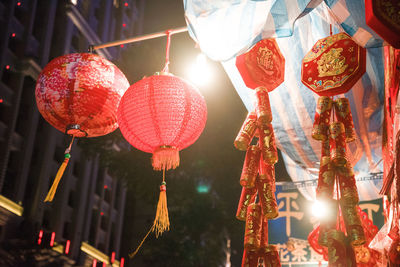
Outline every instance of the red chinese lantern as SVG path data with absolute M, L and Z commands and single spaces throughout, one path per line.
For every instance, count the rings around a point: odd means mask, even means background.
M 365 12 L 366 22 L 368 26 L 372 29 L 379 35 L 387 42 L 395 48 L 400 49 L 400 4 L 398 0 L 365 0 Z
M 365 72 L 366 68 L 366 50 L 355 43 L 347 33 L 340 33 L 318 40 L 315 44 L 302 60 L 302 75 L 301 79 L 303 84 L 319 95 L 322 96 L 331 96 L 345 93 L 351 89 L 354 84 L 358 81 Z
M 117 107 L 122 96 L 129 86 L 129 82 L 121 71 L 111 62 L 97 55 L 88 53 L 76 53 L 59 57 L 52 60 L 43 70 L 38 78 L 36 88 L 36 100 L 38 108 L 43 117 L 54 127 L 64 133 L 77 137 L 93 137 L 105 135 L 115 130 L 118 126 L 116 117 Z
M 122 96 L 129 86 L 129 82 L 121 71 L 112 63 L 98 55 L 86 53 L 76 53 L 55 58 L 43 69 L 38 78 L 35 92 L 37 105 L 40 112 L 46 121 L 60 131 L 73 137 L 71 142 L 65 153 L 65 159 L 58 172 L 45 201 L 52 201 L 58 184 L 67 165 L 70 157 L 70 151 L 72 143 L 75 137 L 92 137 L 105 135 L 113 131 L 118 128 L 117 119 L 117 107 Z
M 204 98 L 194 86 L 184 80 L 169 73 L 168 67 L 169 63 L 169 51 L 171 31 L 167 31 L 166 62 L 163 71 L 152 76 L 146 77 L 130 86 L 122 98 L 118 110 L 118 121 L 122 135 L 134 147 L 145 152 L 152 153 L 152 165 L 154 170 L 163 170 L 163 180 L 160 187 L 160 194 L 155 219 L 152 226 L 137 249 L 129 255 L 131 258 L 135 256 L 150 232 L 155 231 L 156 237 L 169 229 L 169 222 L 166 195 L 165 171 L 179 166 L 179 151 L 193 144 L 198 138 L 205 127 L 207 116 L 207 108 Z
M 204 98 L 200 94 L 197 89 L 182 79 L 167 73 L 161 73 L 143 79 L 129 87 L 122 99 L 118 109 L 118 121 L 122 134 L 131 145 L 140 150 L 153 154 L 152 159 L 153 168 L 156 170 L 168 170 L 179 166 L 179 151 L 193 144 L 198 138 L 202 132 L 205 126 L 207 115 L 207 110 Z
M 254 89 L 261 86 L 267 88 L 268 91 L 271 91 L 280 85 L 284 81 L 285 63 L 285 59 L 281 53 L 277 43 L 274 39 L 263 39 L 256 44 L 253 48 L 246 53 L 241 55 L 236 58 L 236 65 L 247 87 Z

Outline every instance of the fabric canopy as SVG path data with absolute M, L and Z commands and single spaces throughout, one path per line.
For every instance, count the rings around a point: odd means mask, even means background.
M 383 41 L 365 25 L 364 0 L 310 1 L 301 0 L 249 1 L 193 1 L 185 1 L 185 11 L 190 33 L 205 54 L 215 60 L 220 60 L 248 111 L 253 110 L 253 99 L 254 91 L 246 87 L 235 65 L 235 57 L 249 49 L 262 38 L 276 37 L 279 46 L 286 61 L 284 83 L 269 94 L 273 116 L 273 124 L 278 147 L 282 152 L 286 168 L 293 181 L 306 181 L 318 178 L 319 163 L 321 144 L 311 138 L 311 130 L 318 96 L 301 83 L 301 61 L 316 41 L 329 35 L 330 24 L 334 25 L 334 33 L 345 30 L 358 43 L 367 48 L 367 72 L 345 96 L 350 100 L 352 113 L 358 139 L 349 145 L 349 157 L 354 166 L 358 180 L 371 174 L 381 173 L 383 169 L 381 148 L 382 140 L 383 106 L 384 94 Z M 378 179 L 357 182 L 361 201 L 380 197 L 378 193 L 382 181 Z M 309 199 L 315 199 L 315 187 L 304 187 L 299 190 Z

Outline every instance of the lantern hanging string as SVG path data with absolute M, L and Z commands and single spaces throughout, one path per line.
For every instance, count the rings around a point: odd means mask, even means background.
M 166 50 L 165 65 L 163 71 L 164 72 L 169 73 L 169 65 L 170 63 L 169 58 L 170 46 L 171 38 L 171 34 L 172 30 L 167 30 L 166 33 L 167 37 Z
M 72 147 L 73 141 L 74 143 L 75 136 L 73 135 L 70 143 L 64 153 L 64 160 L 57 172 L 56 176 L 50 189 L 44 201 L 45 202 L 49 202 L 53 201 L 54 197 L 60 181 L 68 164 L 70 157 L 70 152 Z
M 120 45 L 124 44 L 133 43 L 146 40 L 162 37 L 167 35 L 168 31 L 171 35 L 174 34 L 186 32 L 188 31 L 188 27 L 184 26 L 183 27 L 172 29 L 166 31 L 162 31 L 154 33 L 147 34 L 130 38 L 122 40 L 113 41 L 101 44 L 93 45 L 89 45 L 89 51 L 91 50 L 90 49 L 95 50 L 111 47 Z

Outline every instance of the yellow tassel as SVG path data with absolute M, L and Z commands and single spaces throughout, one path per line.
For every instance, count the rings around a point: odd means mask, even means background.
M 165 172 L 165 168 L 163 171 L 163 181 L 161 184 L 160 189 L 159 202 L 158 200 L 156 215 L 152 226 L 140 243 L 138 247 L 137 247 L 135 251 L 129 254 L 129 257 L 132 258 L 136 255 L 146 239 L 151 232 L 155 231 L 156 239 L 160 235 L 166 231 L 169 231 L 170 224 L 169 219 L 167 204 L 166 191 Z
M 56 176 L 50 189 L 44 201 L 45 202 L 49 202 L 53 201 L 57 188 L 59 183 L 68 164 L 69 160 L 71 156 L 70 153 L 71 149 L 75 136 L 73 136 L 71 141 L 69 145 L 65 151 L 64 156 L 64 160 L 57 172 Z
M 160 194 L 158 203 L 157 207 L 156 216 L 153 224 L 156 236 L 157 237 L 166 231 L 169 231 L 170 222 L 169 221 L 168 210 L 167 206 L 166 189 L 166 183 L 163 181 L 160 187 Z
M 65 154 L 65 158 L 58 171 L 51 187 L 44 201 L 45 202 L 50 202 L 52 201 L 54 197 L 59 183 L 66 168 L 69 161 L 70 155 L 71 154 L 67 153 Z

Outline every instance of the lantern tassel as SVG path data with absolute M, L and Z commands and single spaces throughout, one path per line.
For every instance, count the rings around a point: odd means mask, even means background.
M 129 254 L 129 257 L 132 258 L 136 255 L 147 238 L 150 233 L 154 231 L 155 231 L 156 237 L 157 238 L 161 235 L 166 231 L 169 231 L 169 227 L 170 225 L 167 204 L 166 191 L 165 172 L 165 168 L 163 171 L 163 180 L 160 186 L 160 191 L 159 202 L 158 200 L 156 215 L 152 226 L 147 233 L 138 246 L 135 251 Z
M 179 151 L 175 147 L 167 146 L 162 146 L 155 150 L 153 154 L 152 159 L 152 165 L 154 170 L 165 170 L 174 169 L 179 166 L 180 160 L 179 155 Z
M 56 176 L 50 189 L 44 201 L 45 202 L 52 202 L 54 198 L 59 183 L 68 164 L 69 160 L 71 156 L 70 153 L 72 144 L 74 140 L 74 135 L 68 147 L 65 151 L 64 156 L 64 160 L 57 172 Z
M 169 231 L 169 227 L 170 225 L 168 211 L 167 205 L 166 188 L 166 184 L 164 180 L 163 181 L 160 187 L 160 194 L 158 203 L 157 207 L 156 216 L 154 222 L 154 228 L 156 236 L 157 237 L 166 231 Z

